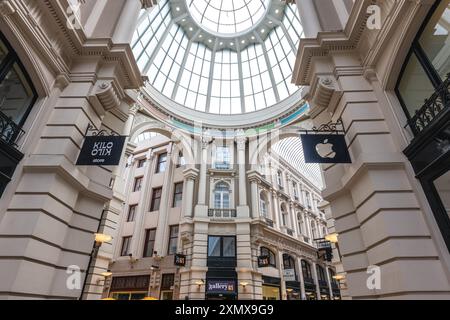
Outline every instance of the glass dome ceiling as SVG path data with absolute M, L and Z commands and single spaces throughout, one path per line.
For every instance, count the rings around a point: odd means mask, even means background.
M 301 89 L 290 83 L 299 42 L 303 35 L 303 30 L 296 5 L 277 0 L 160 0 L 158 6 L 141 14 L 132 44 L 132 48 L 142 73 L 148 76 L 148 86 L 180 105 L 204 113 L 224 115 L 234 115 L 249 113 L 282 104 Z
M 236 33 L 246 32 L 255 26 L 264 16 L 271 0 L 188 0 L 188 7 L 191 14 L 197 23 L 205 27 L 205 29 L 213 33 L 232 35 Z

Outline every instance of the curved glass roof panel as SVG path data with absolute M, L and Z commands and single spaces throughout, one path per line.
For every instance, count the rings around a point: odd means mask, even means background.
M 264 16 L 269 4 L 270 0 L 188 0 L 188 8 L 192 16 L 198 24 L 202 26 L 208 31 L 219 34 L 230 35 L 247 31 L 253 28 Z
M 281 103 L 300 89 L 291 83 L 291 79 L 299 41 L 304 35 L 298 12 L 297 6 L 277 0 L 207 1 L 160 0 L 158 6 L 141 14 L 132 44 L 132 48 L 138 64 L 143 74 L 148 76 L 148 84 L 168 98 L 185 107 L 210 114 L 228 115 L 248 113 L 274 106 Z M 236 38 L 224 38 L 208 32 L 197 26 L 198 14 L 210 18 L 209 8 L 222 8 L 214 30 L 227 34 L 226 28 L 220 30 L 220 25 L 234 24 L 234 30 L 229 34 L 236 34 Z M 189 8 L 185 13 L 172 11 L 179 11 L 182 3 Z M 252 25 L 246 35 L 235 33 L 244 32 L 250 25 L 249 20 Z M 260 14 L 259 23 L 254 23 Z
M 272 147 L 272 151 L 273 151 L 293 166 L 296 170 L 302 174 L 314 185 L 320 189 L 324 188 L 323 181 L 320 166 L 319 164 L 313 164 L 305 163 L 303 148 L 301 138 L 297 137 L 291 137 L 283 139 L 278 142 Z

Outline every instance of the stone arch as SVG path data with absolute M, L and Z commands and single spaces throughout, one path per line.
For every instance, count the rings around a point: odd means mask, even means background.
M 182 132 L 171 128 L 161 123 L 154 121 L 150 122 L 144 122 L 140 124 L 133 128 L 130 134 L 130 141 L 132 142 L 141 134 L 145 132 L 155 132 L 160 134 L 166 137 L 174 142 L 178 150 L 183 152 L 184 158 L 185 156 L 186 164 L 191 165 L 195 165 L 195 155 L 194 150 L 193 141 L 190 136 Z

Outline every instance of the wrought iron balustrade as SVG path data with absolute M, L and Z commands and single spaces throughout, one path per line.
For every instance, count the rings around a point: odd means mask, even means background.
M 408 121 L 408 125 L 416 136 L 419 134 L 432 124 L 440 114 L 441 114 L 446 110 L 450 110 L 450 74 L 448 74 L 446 79 L 439 88 L 435 91 L 431 97 L 426 100 L 424 104 L 420 109 L 416 111 L 414 116 Z
M 237 216 L 237 214 L 236 209 L 209 209 L 208 212 L 208 217 L 215 218 L 236 218 Z
M 0 111 L 0 139 L 4 141 L 7 144 L 14 147 L 17 147 L 17 143 L 24 133 L 23 129 L 14 122 L 11 117 L 9 117 Z
M 270 227 L 274 227 L 274 221 L 270 219 L 266 218 L 265 219 L 265 223 Z

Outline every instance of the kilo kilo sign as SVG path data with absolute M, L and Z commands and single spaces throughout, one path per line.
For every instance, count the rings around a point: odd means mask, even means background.
M 110 166 L 114 166 L 119 165 L 122 152 L 126 137 L 122 136 L 87 136 L 85 140 L 76 165 L 93 166 L 99 165 Z

